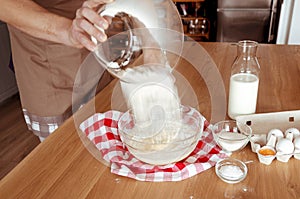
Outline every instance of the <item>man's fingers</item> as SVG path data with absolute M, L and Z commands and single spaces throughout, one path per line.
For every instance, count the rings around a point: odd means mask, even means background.
M 113 2 L 115 0 L 86 0 L 83 4 L 81 8 L 76 11 L 76 16 L 73 20 L 72 26 L 70 30 L 70 39 L 72 43 L 78 47 L 81 47 L 81 45 L 92 51 L 96 48 L 96 44 L 92 42 L 91 37 L 93 37 L 100 42 L 103 42 L 107 40 L 107 37 L 104 30 L 107 29 L 111 20 L 108 18 L 100 16 L 97 12 L 100 7 L 107 3 Z
M 76 32 L 74 35 L 80 43 L 80 44 L 86 48 L 91 51 L 94 51 L 96 47 L 96 45 L 90 40 L 86 34 L 80 32 Z
M 79 30 L 83 30 L 80 32 L 85 32 L 91 36 L 95 37 L 98 41 L 103 42 L 107 39 L 107 37 L 105 33 L 97 28 L 86 20 L 84 19 L 77 19 L 75 22 L 77 27 L 81 27 L 77 29 Z
M 103 29 L 107 29 L 108 27 L 109 22 L 104 18 L 100 16 L 95 12 L 89 8 L 83 7 L 79 9 L 78 9 L 76 13 L 76 17 L 79 18 L 84 18 L 91 22 L 90 23 L 94 24 Z

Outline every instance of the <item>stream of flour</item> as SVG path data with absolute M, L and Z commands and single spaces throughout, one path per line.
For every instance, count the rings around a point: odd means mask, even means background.
M 176 139 L 181 124 L 180 119 L 181 121 L 180 101 L 175 83 L 175 79 L 171 72 L 170 68 L 153 64 L 152 66 L 141 66 L 127 69 L 122 79 L 127 81 L 121 81 L 121 87 L 123 94 L 127 101 L 128 109 L 131 109 L 135 122 L 135 126 L 132 130 L 131 134 L 135 136 L 138 139 L 152 143 L 168 143 L 175 139 Z

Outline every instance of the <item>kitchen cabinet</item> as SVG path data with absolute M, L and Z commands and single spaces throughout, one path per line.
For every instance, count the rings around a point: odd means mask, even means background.
M 205 0 L 173 0 L 181 16 L 182 21 L 184 30 L 184 34 L 187 36 L 187 40 L 192 39 L 198 41 L 209 41 L 210 39 L 210 22 L 208 18 L 206 16 L 206 11 L 204 7 L 203 8 Z

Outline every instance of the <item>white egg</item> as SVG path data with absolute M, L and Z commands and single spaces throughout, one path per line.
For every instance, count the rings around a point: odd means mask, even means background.
M 267 142 L 270 138 L 272 134 L 273 135 L 277 138 L 278 141 L 279 139 L 284 137 L 283 132 L 279 129 L 271 129 L 268 133 L 267 138 Z
M 279 139 L 276 145 L 276 151 L 282 153 L 282 154 L 286 154 L 293 153 L 294 149 L 294 145 L 292 141 L 288 139 L 284 138 L 280 138 L 282 139 Z
M 294 139 L 294 143 L 295 149 L 300 150 L 300 136 L 298 136 Z
M 300 135 L 300 131 L 296 128 L 290 128 L 285 131 L 285 136 L 286 136 L 290 133 L 294 134 L 293 135 L 293 138 L 295 138 L 295 137 Z

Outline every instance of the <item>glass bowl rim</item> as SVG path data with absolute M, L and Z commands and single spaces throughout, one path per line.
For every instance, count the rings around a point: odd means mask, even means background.
M 229 157 L 218 161 L 215 166 L 215 172 L 219 178 L 223 180 L 228 183 L 236 183 L 240 182 L 244 179 L 245 179 L 248 173 L 248 169 L 246 165 L 243 161 L 242 161 L 235 158 Z M 242 169 L 243 173 L 243 175 L 241 175 L 241 177 L 234 180 L 226 178 L 219 170 L 223 165 L 233 165 L 237 166 Z
M 241 141 L 246 140 L 250 141 L 250 139 L 252 136 L 252 131 L 251 127 L 246 124 L 239 122 L 235 120 L 222 120 L 224 121 L 220 121 L 214 124 L 213 127 L 212 132 L 214 136 L 215 134 L 218 138 L 219 139 L 227 141 Z M 237 132 L 236 133 L 243 135 L 245 135 L 245 138 L 236 138 L 236 139 L 220 137 L 219 134 L 220 133 L 215 133 L 215 126 L 219 125 L 217 124 L 226 123 L 231 123 L 233 122 L 237 124 L 240 124 L 236 126 L 238 127 L 240 125 L 244 125 L 244 126 L 248 127 L 248 128 L 250 131 L 250 133 L 240 132 L 241 133 Z
M 197 117 L 194 115 L 187 115 L 197 123 L 197 127 L 198 131 L 192 135 L 180 140 L 178 140 L 171 142 L 149 143 L 146 142 L 141 140 L 134 139 L 134 136 L 127 133 L 122 130 L 122 128 L 120 128 L 120 122 L 122 117 L 125 117 L 125 114 L 130 114 L 131 116 L 131 109 L 128 110 L 122 114 L 118 121 L 118 132 L 121 139 L 123 141 L 122 139 L 127 139 L 136 143 L 145 144 L 159 145 L 166 144 L 175 144 L 180 142 L 187 141 L 193 139 L 194 139 L 197 141 L 200 139 L 203 133 L 204 129 L 204 122 L 205 122 L 203 118 L 197 109 L 193 108 L 189 106 L 185 106 L 181 105 L 180 110 L 183 110 L 183 112 L 187 112 L 188 113 L 190 111 L 184 111 L 185 108 L 193 109 L 194 113 L 195 111 L 197 115 Z M 132 146 L 127 143 L 128 142 L 122 142 L 126 145 Z M 128 121 L 126 121 L 126 124 L 128 124 Z

